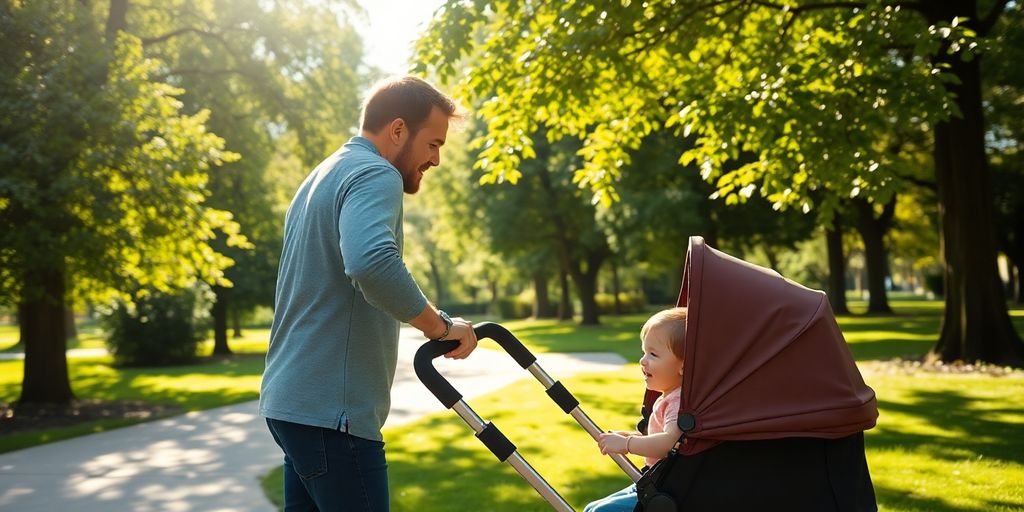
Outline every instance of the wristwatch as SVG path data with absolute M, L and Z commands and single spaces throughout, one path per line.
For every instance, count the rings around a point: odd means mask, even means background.
M 443 333 L 438 337 L 433 339 L 432 341 L 438 341 L 445 340 L 450 333 L 450 330 L 453 325 L 453 322 L 448 314 L 442 310 L 437 310 L 440 317 L 445 324 L 445 329 Z

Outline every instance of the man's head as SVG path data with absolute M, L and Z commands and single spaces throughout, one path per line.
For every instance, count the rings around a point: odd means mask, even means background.
M 409 76 L 387 79 L 375 85 L 364 104 L 361 123 L 363 135 L 373 141 L 384 158 L 393 164 L 402 174 L 405 192 L 411 194 L 417 192 L 424 172 L 431 167 L 440 164 L 440 148 L 446 140 L 449 119 L 458 116 L 456 103 L 424 80 Z

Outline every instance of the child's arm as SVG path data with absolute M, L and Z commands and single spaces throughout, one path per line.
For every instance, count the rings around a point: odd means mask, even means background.
M 647 457 L 662 458 L 666 456 L 669 451 L 678 440 L 682 432 L 674 421 L 667 426 L 666 431 L 645 436 L 641 435 L 625 436 L 615 433 L 604 433 L 600 435 L 599 444 L 602 454 L 618 453 L 622 454 L 627 453 L 626 447 L 628 439 L 628 453 Z

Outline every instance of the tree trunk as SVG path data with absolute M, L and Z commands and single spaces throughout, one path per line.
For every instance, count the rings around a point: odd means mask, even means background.
M 896 200 L 894 196 L 889 202 L 884 205 L 882 213 L 876 216 L 873 205 L 863 198 L 854 198 L 853 203 L 857 212 L 857 218 L 856 227 L 862 238 L 865 248 L 865 261 L 869 295 L 868 314 L 893 314 L 887 300 L 886 279 L 888 275 L 888 258 L 884 240 L 885 234 L 889 230 L 894 213 Z
M 107 23 L 105 30 L 107 42 L 112 44 L 115 40 L 118 32 L 127 28 L 127 21 L 128 0 L 110 0 Z
M 17 315 L 17 323 L 19 327 L 19 338 L 16 346 L 21 345 L 23 348 L 26 337 L 27 316 L 25 302 L 19 302 L 16 315 Z
M 599 325 L 600 312 L 596 302 L 597 280 L 601 264 L 611 253 L 609 247 L 605 246 L 600 248 L 591 250 L 587 253 L 585 263 L 586 269 L 571 265 L 569 274 L 573 281 L 581 304 L 581 325 Z
M 488 281 L 488 288 L 490 292 L 490 307 L 492 314 L 497 315 L 501 313 L 500 308 L 498 303 L 499 299 L 498 283 L 497 279 L 489 278 Z
M 829 277 L 827 293 L 833 312 L 838 315 L 848 315 L 849 311 L 845 296 L 846 284 L 846 259 L 843 247 L 843 229 L 841 217 L 837 213 L 832 220 L 832 227 L 825 230 L 829 269 Z
M 613 290 L 612 290 L 614 305 L 614 315 L 623 315 L 623 310 L 620 299 L 620 283 L 618 270 L 618 266 L 614 258 L 611 261 L 612 280 Z
M 962 360 L 971 362 L 980 361 L 1004 365 L 1024 366 L 1024 346 L 1010 320 L 998 276 L 993 223 L 991 178 L 984 146 L 984 129 L 979 60 L 979 56 L 967 63 L 955 56 L 943 58 L 960 83 L 946 83 L 962 115 L 937 124 L 934 133 L 934 156 L 939 194 L 940 242 L 945 262 L 945 308 L 940 337 L 929 355 L 947 362 Z M 929 20 L 934 22 L 964 15 L 974 21 L 977 15 L 975 2 L 950 1 L 930 4 Z
M 1019 265 L 1015 265 L 1016 269 L 1016 284 L 1016 300 L 1017 304 L 1024 304 L 1024 269 Z
M 65 310 L 65 340 L 77 339 L 78 335 L 76 325 L 74 308 L 67 307 Z
M 443 303 L 445 299 L 444 294 L 442 277 L 439 269 L 435 262 L 435 258 L 431 258 L 429 263 L 430 273 L 434 286 L 435 294 L 434 298 L 435 304 Z
M 547 288 L 548 282 L 548 277 L 540 272 L 534 272 L 533 277 L 534 290 L 533 315 L 534 318 L 551 318 L 552 307 Z
M 573 306 L 571 299 L 568 273 L 564 266 L 559 270 L 560 293 L 560 297 L 557 316 L 561 320 L 572 320 L 574 315 Z
M 597 285 L 597 277 L 596 273 L 590 271 L 577 273 L 572 275 L 573 279 L 581 305 L 581 325 L 600 325 L 600 314 L 595 297 Z
M 66 352 L 64 294 L 65 289 L 63 264 L 58 264 L 51 267 L 26 271 L 23 290 L 30 294 L 23 301 L 23 323 L 20 330 L 24 344 L 25 357 L 22 390 L 18 403 L 69 404 L 74 397 L 69 381 Z
M 242 312 L 237 308 L 232 308 L 231 315 L 231 320 L 233 331 L 233 338 L 239 338 L 243 337 L 241 322 Z
M 213 287 L 216 298 L 212 308 L 214 339 L 213 355 L 230 355 L 232 352 L 228 344 L 228 338 L 227 334 L 228 326 L 228 293 L 226 289 L 219 286 Z

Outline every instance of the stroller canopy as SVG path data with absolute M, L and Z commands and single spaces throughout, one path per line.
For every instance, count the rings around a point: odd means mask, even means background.
M 865 384 L 835 320 L 825 293 L 807 288 L 786 279 L 773 271 L 747 263 L 707 246 L 701 237 L 690 237 L 679 305 L 688 307 L 683 380 L 679 422 L 682 428 L 693 426 L 681 451 L 686 455 L 696 454 L 724 441 L 808 437 L 835 439 L 873 428 L 878 414 L 874 391 Z

